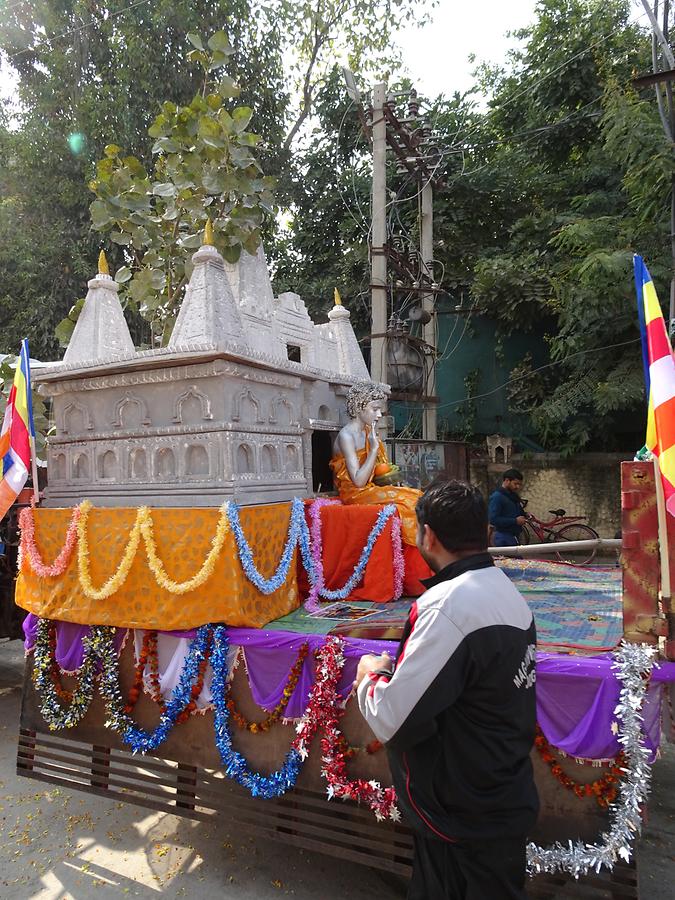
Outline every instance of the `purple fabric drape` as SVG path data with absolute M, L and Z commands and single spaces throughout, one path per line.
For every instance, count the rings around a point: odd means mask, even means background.
M 84 654 L 82 639 L 89 634 L 90 626 L 66 622 L 57 622 L 56 635 L 56 658 L 59 665 L 64 672 L 73 673 L 81 667 Z M 35 644 L 37 635 L 38 618 L 30 612 L 23 621 L 24 645 L 26 651 L 32 650 Z M 116 628 L 115 633 L 115 646 L 119 649 L 122 645 L 126 631 L 126 629 Z
M 551 744 L 574 756 L 592 759 L 613 758 L 619 752 L 620 746 L 612 729 L 620 688 L 609 654 L 587 657 L 537 652 L 537 717 L 543 732 Z M 280 702 L 291 669 L 304 642 L 309 643 L 309 652 L 296 687 L 287 707 L 286 716 L 296 719 L 304 713 L 315 674 L 313 653 L 324 644 L 326 636 L 244 628 L 229 628 L 230 643 L 244 648 L 252 696 L 259 706 L 270 711 Z M 654 667 L 643 711 L 645 743 L 652 752 L 658 747 L 660 735 L 660 696 L 662 683 L 675 682 L 675 663 L 659 662 Z M 396 642 L 346 638 L 344 647 L 345 665 L 339 687 L 342 698 L 349 693 L 359 658 L 365 653 L 396 652 Z M 88 626 L 58 622 L 57 627 L 57 661 L 64 671 L 75 671 L 82 663 L 82 637 L 88 632 Z M 35 644 L 37 618 L 30 614 L 24 621 L 25 644 L 27 651 Z M 176 637 L 191 638 L 194 631 L 165 632 Z M 125 629 L 117 629 L 116 641 L 121 645 Z

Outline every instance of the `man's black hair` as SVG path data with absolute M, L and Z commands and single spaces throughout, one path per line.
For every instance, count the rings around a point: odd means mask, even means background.
M 507 479 L 510 480 L 523 480 L 523 475 L 518 469 L 512 468 L 505 471 L 502 475 L 502 481 Z
M 424 492 L 416 503 L 416 514 L 420 526 L 429 525 L 444 548 L 451 552 L 469 550 L 481 551 L 487 549 L 488 520 L 486 503 L 478 488 L 458 480 L 435 480 Z

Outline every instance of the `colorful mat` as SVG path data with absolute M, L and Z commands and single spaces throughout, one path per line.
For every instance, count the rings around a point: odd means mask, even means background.
M 577 568 L 550 562 L 517 560 L 501 561 L 497 563 L 514 582 L 525 598 L 535 617 L 539 645 L 543 647 L 577 649 L 588 651 L 606 650 L 615 647 L 621 639 L 623 627 L 622 613 L 621 570 L 613 568 Z M 399 640 L 411 601 L 405 600 L 385 604 L 362 602 L 346 602 L 326 604 L 320 616 L 312 616 L 301 607 L 289 614 L 266 625 L 266 629 L 289 631 L 304 634 L 339 634 L 351 637 L 378 640 Z
M 612 649 L 620 642 L 623 632 L 622 599 L 622 574 L 620 568 L 574 567 L 552 562 L 525 560 L 500 560 L 499 565 L 514 582 L 525 598 L 534 615 L 537 629 L 538 644 L 542 646 L 588 650 Z

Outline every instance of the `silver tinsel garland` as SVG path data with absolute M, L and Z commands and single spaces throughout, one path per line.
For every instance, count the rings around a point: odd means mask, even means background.
M 610 829 L 601 835 L 601 842 L 594 844 L 569 841 L 566 846 L 558 842 L 545 849 L 531 842 L 527 849 L 528 874 L 567 872 L 577 878 L 593 870 L 598 873 L 603 866 L 612 869 L 618 858 L 630 861 L 632 844 L 641 831 L 641 811 L 648 795 L 651 772 L 648 750 L 644 747 L 642 737 L 642 709 L 656 650 L 648 645 L 623 642 L 614 653 L 613 667 L 621 684 L 619 702 L 614 712 L 619 728 L 617 739 L 623 747 L 627 765 L 616 801 L 610 805 Z

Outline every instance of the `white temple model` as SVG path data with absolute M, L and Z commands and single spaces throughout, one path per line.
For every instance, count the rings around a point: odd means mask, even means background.
M 274 298 L 263 250 L 252 256 L 244 251 L 237 265 L 228 265 L 213 245 L 208 225 L 203 245 L 193 256 L 194 268 L 168 347 L 136 352 L 117 296 L 118 286 L 110 276 L 102 254 L 99 274 L 88 283 L 89 291 L 63 361 L 35 377 L 42 393 L 52 397 L 56 433 L 49 438 L 47 506 L 73 505 L 85 497 L 102 506 L 210 506 L 232 497 L 240 504 L 267 503 L 312 494 L 312 431 L 339 429 L 343 397 L 352 383 L 370 378 L 345 307 L 335 305 L 326 325 L 313 325 L 301 297 L 290 292 Z

